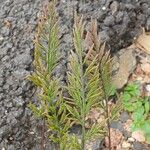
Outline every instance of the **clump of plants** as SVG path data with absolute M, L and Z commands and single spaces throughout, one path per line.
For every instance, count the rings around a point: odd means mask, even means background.
M 59 31 L 59 27 L 58 22 L 57 13 L 55 9 L 55 4 L 54 2 L 49 5 L 49 6 L 46 13 L 44 13 L 43 17 L 40 18 L 41 20 L 38 25 L 38 29 L 35 41 L 34 63 L 35 67 L 35 71 L 29 78 L 38 88 L 39 91 L 38 96 L 40 104 L 40 107 L 38 107 L 34 104 L 30 104 L 30 106 L 34 113 L 45 121 L 49 132 L 49 137 L 53 142 L 58 144 L 57 145 L 58 149 L 67 149 L 67 143 L 66 145 L 67 139 L 68 129 L 70 128 L 70 124 L 67 112 L 62 94 L 62 88 L 60 84 L 60 78 L 55 78 L 54 76 L 55 70 L 57 65 L 60 60 L 59 49 L 60 41 L 58 35 Z
M 132 83 L 128 85 L 127 86 L 124 91 L 123 96 L 123 101 L 125 110 L 132 114 L 133 123 L 132 126 L 132 131 L 142 130 L 144 132 L 147 139 L 148 140 L 150 140 L 150 101 L 149 97 L 142 96 L 141 93 L 140 87 L 138 83 Z
M 56 145 L 56 149 L 65 150 L 85 150 L 85 146 L 87 142 L 96 137 L 107 135 L 109 138 L 109 149 L 111 149 L 110 130 L 110 122 L 113 117 L 117 114 L 117 109 L 110 111 L 108 105 L 109 97 L 114 93 L 114 89 L 111 84 L 111 60 L 109 51 L 106 52 L 105 48 L 105 44 L 102 44 L 100 37 L 97 30 L 97 21 L 92 19 L 91 24 L 91 30 L 85 33 L 85 24 L 83 20 L 83 16 L 79 16 L 75 13 L 74 22 L 73 37 L 74 45 L 74 49 L 69 52 L 69 69 L 67 73 L 67 82 L 66 86 L 61 86 L 61 78 L 56 78 L 55 73 L 57 65 L 60 63 L 60 48 L 59 29 L 58 18 L 55 6 L 56 5 L 55 1 L 52 1 L 41 19 L 38 26 L 38 30 L 35 41 L 35 48 L 34 59 L 35 71 L 29 78 L 37 87 L 39 92 L 38 94 L 39 106 L 31 103 L 30 107 L 33 111 L 39 118 L 43 119 L 46 125 L 46 128 L 49 134 L 49 139 Z M 87 129 L 85 124 L 86 122 L 86 118 L 90 112 L 93 108 L 100 108 L 104 110 L 105 119 L 102 124 L 94 123 L 90 129 Z M 81 128 L 81 136 L 70 133 L 70 129 L 74 124 L 78 124 Z M 64 97 L 64 92 L 67 92 L 68 97 Z M 88 38 L 89 42 L 86 42 Z

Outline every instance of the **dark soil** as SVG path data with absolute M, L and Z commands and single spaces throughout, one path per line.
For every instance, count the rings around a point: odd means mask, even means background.
M 31 83 L 26 78 L 33 70 L 33 53 L 34 47 L 33 42 L 35 30 L 37 23 L 37 17 L 43 5 L 46 0 L 1 0 L 0 3 L 0 149 L 5 150 L 40 150 L 41 134 L 41 125 L 42 121 L 35 121 L 35 120 L 28 106 L 29 101 L 37 102 L 34 95 L 35 89 Z M 67 55 L 72 46 L 72 37 L 71 39 L 73 20 L 73 10 L 83 14 L 87 22 L 86 27 L 87 29 L 89 26 L 90 17 L 97 18 L 98 21 L 99 31 L 103 40 L 107 41 L 110 46 L 112 52 L 115 52 L 131 44 L 134 40 L 141 32 L 143 26 L 146 30 L 150 30 L 150 0 L 79 0 L 81 1 L 73 0 L 60 0 L 57 6 L 60 18 L 62 47 L 61 46 L 63 60 L 61 64 L 58 68 L 57 75 L 64 78 L 66 70 L 65 69 L 67 65 Z

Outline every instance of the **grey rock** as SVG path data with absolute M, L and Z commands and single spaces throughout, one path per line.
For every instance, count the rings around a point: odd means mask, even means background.
M 0 128 L 0 138 L 1 140 L 4 136 L 9 134 L 10 130 L 10 128 L 6 125 Z
M 10 32 L 10 29 L 6 27 L 3 27 L 1 30 L 1 34 L 4 36 L 9 36 Z
M 113 26 L 115 21 L 115 19 L 113 15 L 106 17 L 104 21 L 104 24 L 107 26 Z
M 110 126 L 112 127 L 110 128 L 114 128 L 120 130 L 122 133 L 124 129 L 123 127 L 123 124 L 119 121 L 112 121 Z
M 7 149 L 8 150 L 15 150 L 15 149 L 14 145 L 9 145 Z
M 0 54 L 0 56 L 3 56 L 7 54 L 7 50 L 9 50 L 5 47 L 6 48 L 1 49 Z
M 14 70 L 13 76 L 14 74 L 14 77 L 18 79 L 22 79 L 28 76 L 29 74 L 29 72 L 23 69 L 19 69 L 15 71 Z
M 103 139 L 93 139 L 91 142 L 87 143 L 86 147 L 85 145 L 86 149 L 97 150 L 98 150 L 102 147 Z
M 126 4 L 125 7 L 129 10 L 131 10 L 135 8 L 135 6 L 130 3 Z
M 18 55 L 17 55 L 15 59 L 15 63 L 19 65 L 29 65 L 32 61 L 31 56 L 28 54 L 20 54 Z
M 122 132 L 125 138 L 126 139 L 130 137 L 131 137 L 131 133 L 130 133 L 124 129 L 123 123 L 120 121 L 112 121 L 110 125 L 111 129 L 112 128 L 118 129 L 121 133 Z
M 138 142 L 134 142 L 133 145 L 133 150 L 147 150 L 149 149 L 145 147 L 142 143 Z
M 134 48 L 130 48 L 130 47 L 126 49 L 123 49 L 118 53 L 119 57 L 116 55 L 116 57 L 114 57 L 114 61 L 113 70 L 114 71 L 117 73 L 114 74 L 112 78 L 112 82 L 117 89 L 121 89 L 127 82 L 130 75 L 134 70 L 136 66 L 136 56 L 134 54 Z M 116 72 L 116 69 L 117 70 L 119 71 Z M 118 65 L 119 62 L 119 67 Z
M 4 37 L 0 35 L 0 45 L 3 43 L 4 39 Z
M 113 14 L 118 11 L 119 7 L 119 3 L 117 1 L 113 1 L 110 5 L 111 6 L 109 6 L 112 12 L 112 14 Z
M 17 121 L 13 113 L 13 111 L 9 113 L 7 117 L 7 122 L 9 125 L 10 123 L 12 127 L 16 125 L 17 123 Z
M 7 43 L 6 46 L 9 50 L 10 49 L 13 47 L 13 43 Z
M 150 17 L 148 17 L 146 23 L 145 27 L 147 31 L 150 31 Z
M 102 42 L 103 41 L 109 41 L 110 39 L 108 32 L 104 30 L 105 31 L 101 31 L 100 33 Z
M 126 112 L 122 112 L 120 118 L 121 122 L 124 123 L 130 118 L 128 113 Z
M 124 13 L 121 11 L 119 11 L 115 17 L 115 21 L 116 23 L 120 23 L 123 19 L 123 17 Z
M 13 102 L 16 107 L 18 107 L 23 106 L 25 102 L 24 101 L 21 97 L 16 97 L 18 98 L 13 99 Z

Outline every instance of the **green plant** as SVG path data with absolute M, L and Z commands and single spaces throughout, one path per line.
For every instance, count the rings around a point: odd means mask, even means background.
M 146 138 L 150 140 L 150 102 L 149 97 L 142 97 L 141 95 L 140 88 L 139 84 L 135 83 L 134 83 L 127 85 L 127 86 L 124 91 L 123 96 L 123 101 L 125 110 L 132 113 L 133 124 L 132 125 L 132 131 L 141 130 L 145 133 Z
M 64 100 L 62 96 L 62 89 L 60 85 L 60 79 L 54 77 L 55 69 L 59 61 L 59 48 L 60 42 L 58 36 L 59 31 L 57 14 L 55 8 L 55 3 L 51 2 L 49 6 L 47 12 L 49 13 L 45 13 L 38 25 L 38 30 L 35 41 L 35 48 L 34 59 L 35 71 L 29 78 L 38 88 L 39 89 L 38 98 L 40 103 L 40 107 L 38 107 L 34 104 L 30 103 L 30 107 L 37 116 L 45 120 L 49 133 L 49 137 L 55 144 L 56 142 L 59 150 L 67 149 L 67 143 L 66 145 L 68 134 L 68 130 L 70 126 L 70 121 L 69 123 L 67 112 L 64 104 Z
M 109 142 L 109 149 L 111 149 L 111 139 L 110 126 L 110 122 L 113 120 L 118 118 L 120 110 L 121 110 L 122 106 L 123 105 L 119 102 L 121 101 L 117 101 L 115 106 L 114 107 L 110 109 L 109 106 L 110 97 L 118 94 L 117 93 L 115 86 L 114 87 L 111 81 L 112 74 L 111 70 L 113 62 L 112 61 L 113 59 L 110 54 L 110 50 L 109 52 L 105 47 L 106 44 L 105 43 L 101 41 L 100 35 L 98 33 L 98 27 L 97 22 L 96 20 L 92 20 L 91 23 L 91 31 L 87 33 L 87 37 L 86 35 L 87 40 L 93 48 L 89 50 L 86 57 L 88 57 L 88 61 L 90 62 L 95 58 L 93 57 L 97 57 L 96 65 L 98 65 L 99 81 L 100 81 L 99 86 L 101 87 L 101 91 L 102 93 L 100 98 L 101 102 L 101 109 L 103 109 L 105 113 L 104 114 L 106 121 L 107 127 L 105 127 L 107 130 L 107 134 Z
M 85 53 L 84 42 L 84 36 L 83 38 L 84 28 L 83 17 L 78 17 L 76 14 L 75 18 L 74 29 L 73 31 L 74 39 L 75 52 L 71 51 L 70 57 L 69 62 L 70 60 L 70 70 L 68 73 L 68 83 L 67 87 L 66 87 L 70 96 L 69 101 L 68 100 L 66 106 L 71 116 L 72 121 L 73 121 L 78 124 L 81 125 L 82 130 L 81 141 L 81 145 L 75 137 L 76 140 L 73 140 L 75 143 L 71 145 L 74 146 L 73 149 L 77 149 L 84 150 L 85 148 L 85 143 L 89 140 L 96 136 L 100 135 L 102 133 L 101 126 L 102 125 L 94 124 L 91 129 L 87 131 L 85 125 L 86 117 L 90 112 L 90 110 L 94 107 L 98 107 L 100 103 L 101 92 L 100 81 L 99 76 L 98 65 L 96 65 L 97 60 L 97 56 L 93 58 L 93 60 L 87 65 L 88 60 Z M 92 47 L 89 48 L 92 49 Z M 70 105 L 71 102 L 71 107 Z
M 60 61 L 60 56 L 59 51 L 60 41 L 58 37 L 59 32 L 58 19 L 57 14 L 55 8 L 55 1 L 52 1 L 49 6 L 48 9 L 44 14 L 38 26 L 38 30 L 35 41 L 35 48 L 34 59 L 35 71 L 29 78 L 38 88 L 39 94 L 38 92 L 39 107 L 31 102 L 30 107 L 33 111 L 39 118 L 43 119 L 46 125 L 46 129 L 48 130 L 50 140 L 56 144 L 56 148 L 62 150 L 72 149 L 79 150 L 84 150 L 86 142 L 96 137 L 101 136 L 106 134 L 106 128 L 108 131 L 109 143 L 109 149 L 111 149 L 110 134 L 110 121 L 115 117 L 118 112 L 118 106 L 110 112 L 108 104 L 110 96 L 114 94 L 115 90 L 111 84 L 111 60 L 109 51 L 105 51 L 105 44 L 102 44 L 97 29 L 97 24 L 96 20 L 92 20 L 91 31 L 86 33 L 87 37 L 92 43 L 88 46 L 88 41 L 85 41 L 84 32 L 85 32 L 84 25 L 83 16 L 80 17 L 75 14 L 73 35 L 74 37 L 74 44 L 75 50 L 70 52 L 69 63 L 70 67 L 67 73 L 67 84 L 65 87 L 61 86 L 60 81 L 61 79 L 55 77 L 55 70 L 57 66 Z M 92 109 L 98 107 L 103 109 L 105 113 L 104 123 L 102 124 L 95 123 L 90 129 L 86 129 L 85 122 L 86 124 L 86 118 Z M 81 135 L 81 143 L 77 135 L 73 135 L 68 131 L 74 123 L 80 125 L 82 130 Z M 68 97 L 64 97 L 63 93 L 66 88 L 69 95 Z
M 75 51 L 71 51 L 70 58 L 70 70 L 68 73 L 68 83 L 67 88 L 70 95 L 69 100 L 66 106 L 71 115 L 71 119 L 82 127 L 81 144 L 78 141 L 76 137 L 72 138 L 74 149 L 78 149 L 85 150 L 85 143 L 89 140 L 96 136 L 105 135 L 107 129 L 108 133 L 109 141 L 109 149 L 111 149 L 110 130 L 110 121 L 115 118 L 119 111 L 119 106 L 115 107 L 110 112 L 108 104 L 110 96 L 116 92 L 115 88 L 111 85 L 111 66 L 112 62 L 111 60 L 109 51 L 106 51 L 105 44 L 101 42 L 100 35 L 98 34 L 97 23 L 96 19 L 91 21 L 91 31 L 88 31 L 84 40 L 84 23 L 82 15 L 80 17 L 76 15 L 75 17 L 74 32 L 74 41 Z M 104 110 L 105 119 L 103 124 L 94 124 L 90 130 L 86 130 L 85 123 L 86 116 L 90 113 L 91 109 L 97 107 L 98 107 Z M 86 54 L 85 50 L 85 46 L 88 50 Z M 70 106 L 70 102 L 71 104 L 73 106 Z M 107 127 L 106 126 L 107 123 Z

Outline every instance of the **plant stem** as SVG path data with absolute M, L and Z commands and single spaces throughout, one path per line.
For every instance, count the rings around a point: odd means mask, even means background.
M 107 95 L 107 94 L 104 83 L 105 82 L 103 78 L 103 71 L 102 71 L 100 63 L 99 64 L 99 69 L 101 77 L 102 87 L 104 93 L 104 97 L 106 104 L 105 103 L 106 107 L 106 111 L 105 109 L 106 113 L 107 123 L 108 134 L 108 138 L 109 146 L 108 145 L 109 149 L 110 150 L 111 150 L 111 137 L 110 126 L 109 113 L 108 103 L 109 99 Z
M 85 88 L 84 87 L 85 83 L 83 75 L 84 76 L 83 65 L 82 52 L 83 52 L 82 48 L 83 50 L 82 43 L 80 43 L 81 45 L 81 51 L 78 57 L 79 59 L 79 63 L 81 66 L 81 74 L 82 88 L 82 105 L 81 109 L 82 121 L 82 133 L 81 146 L 82 150 L 86 149 L 85 148 L 85 107 L 86 103 L 85 96 L 86 98 L 85 93 Z
M 45 118 L 43 121 L 42 131 L 41 135 L 42 133 L 41 144 L 41 150 L 45 150 L 45 134 L 44 136 L 45 132 Z
M 109 150 L 111 150 L 111 138 L 110 125 L 109 115 L 108 104 L 108 99 L 106 99 L 106 113 L 107 121 L 108 135 L 109 146 Z
M 82 137 L 81 144 L 82 150 L 86 149 L 85 148 L 85 122 L 83 120 L 82 129 Z M 83 119 L 84 119 L 84 118 L 83 117 Z

